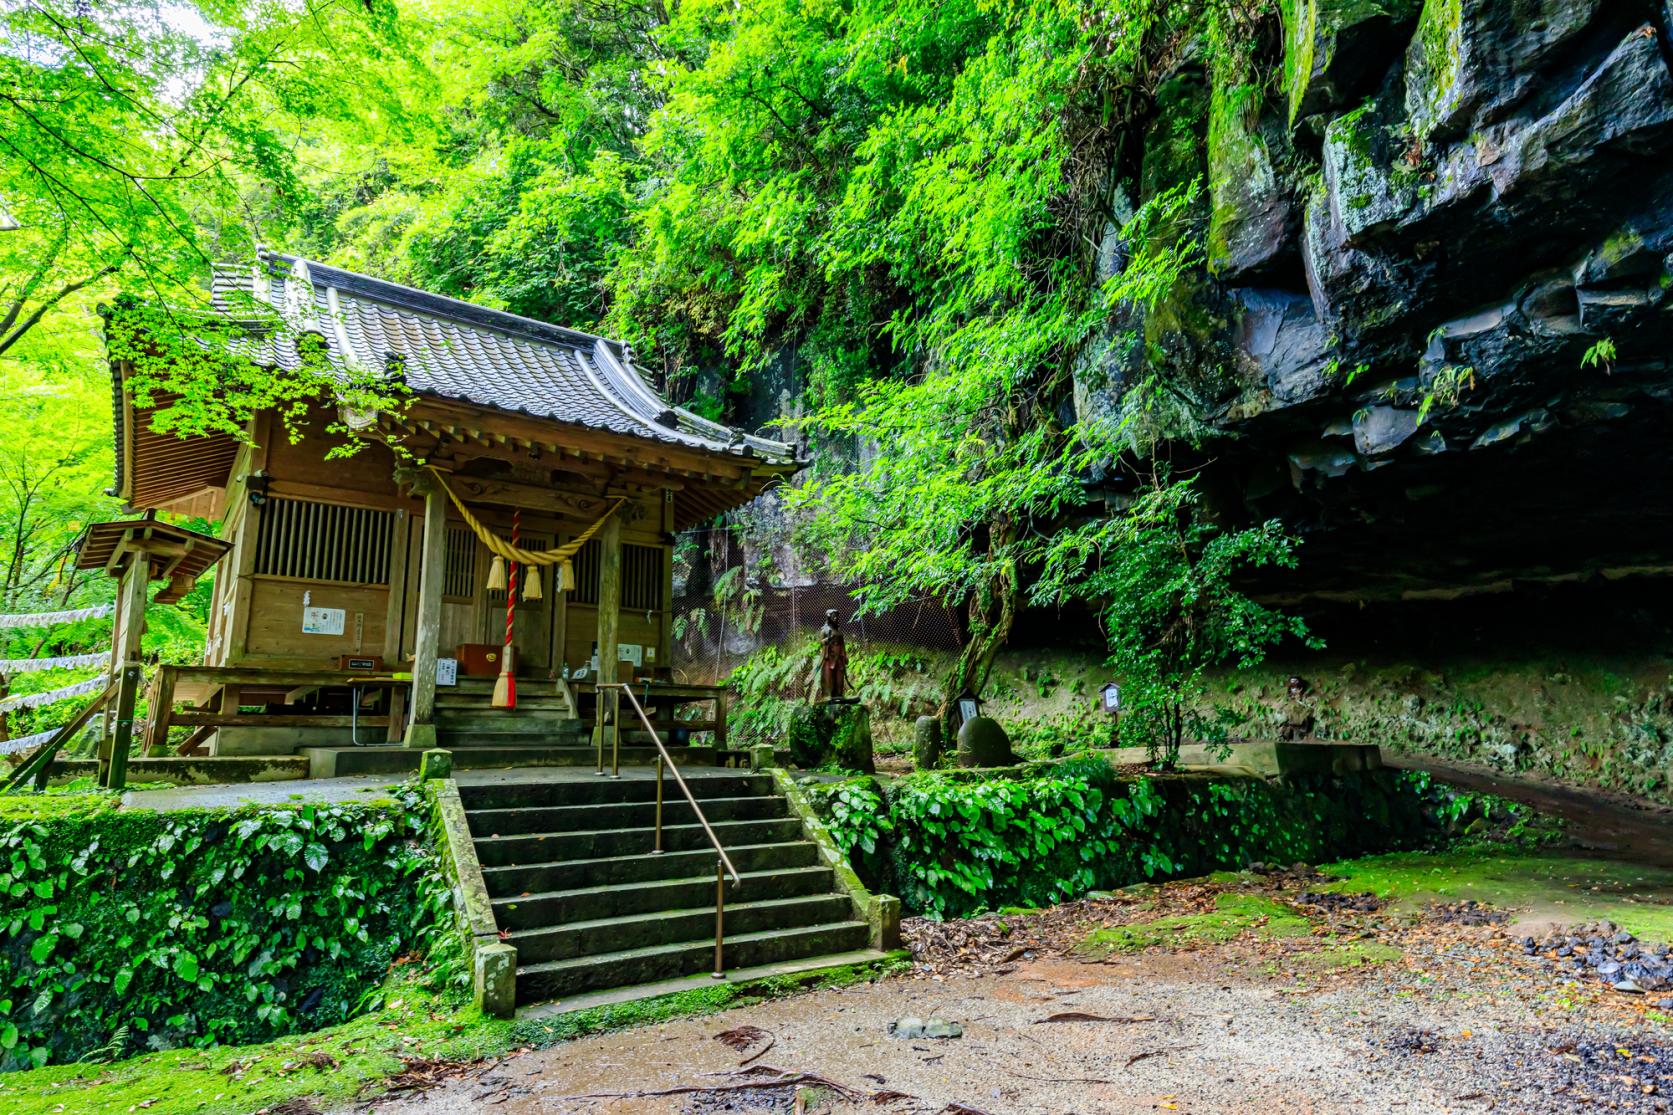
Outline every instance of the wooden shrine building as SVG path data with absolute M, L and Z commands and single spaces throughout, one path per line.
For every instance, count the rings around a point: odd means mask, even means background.
M 248 341 L 264 365 L 295 369 L 303 343 L 341 367 L 377 368 L 401 377 L 412 398 L 397 412 L 358 416 L 323 400 L 294 444 L 276 413 L 258 413 L 245 434 L 181 438 L 152 429 L 153 410 L 138 406 L 127 387 L 132 368 L 114 358 L 118 495 L 134 512 L 178 512 L 215 520 L 230 551 L 217 568 L 203 667 L 162 671 L 152 693 L 151 749 L 206 748 L 213 754 L 276 754 L 307 746 L 366 744 L 432 746 L 437 739 L 438 663 L 445 706 L 487 709 L 507 632 L 507 573 L 519 573 L 511 633 L 521 713 L 548 708 L 553 719 L 571 719 L 599 677 L 673 687 L 671 589 L 674 534 L 747 502 L 799 466 L 790 446 L 733 430 L 668 404 L 648 387 L 624 344 L 275 253 L 262 252 L 254 268 L 217 270 L 213 294 L 222 306 L 252 300 L 273 308 L 287 327 L 251 328 Z M 325 428 L 335 420 L 359 430 L 363 446 L 350 456 L 328 456 L 344 439 Z M 509 545 L 551 563 L 534 569 L 495 554 Z

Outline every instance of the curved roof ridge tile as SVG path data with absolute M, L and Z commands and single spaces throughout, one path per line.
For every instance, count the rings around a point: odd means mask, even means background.
M 630 348 L 622 342 L 484 307 L 263 248 L 255 267 L 215 269 L 214 285 L 223 299 L 236 290 L 282 310 L 298 273 L 309 277 L 311 302 L 334 338 L 329 355 L 334 363 L 361 361 L 382 368 L 391 356 L 401 357 L 407 386 L 416 393 L 713 453 L 758 457 L 784 466 L 798 463 L 792 446 L 735 430 L 672 405 L 655 392 L 633 362 Z M 292 344 L 269 344 L 276 365 L 295 367 L 296 355 Z

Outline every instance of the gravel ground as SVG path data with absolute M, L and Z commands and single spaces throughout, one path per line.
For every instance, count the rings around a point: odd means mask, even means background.
M 375 1112 L 617 1113 L 902 1112 L 991 1115 L 1169 1111 L 1250 1113 L 1673 1111 L 1673 1032 L 1646 996 L 1619 993 L 1596 979 L 1576 980 L 1569 964 L 1528 950 L 1523 937 L 1491 911 L 1467 903 L 1393 915 L 1374 900 L 1319 899 L 1304 871 L 1219 886 L 1191 882 L 1054 908 L 1040 915 L 908 926 L 919 961 L 912 974 L 584 1040 L 476 1066 L 427 1093 L 375 1104 Z M 1278 898 L 1309 918 L 1309 932 L 1281 937 L 1255 925 L 1224 941 L 1179 939 L 1180 947 L 1110 955 L 1075 948 L 1095 928 L 1209 911 L 1226 891 Z M 962 1037 L 938 1039 L 891 1037 L 891 1022 L 934 1017 L 962 1024 Z

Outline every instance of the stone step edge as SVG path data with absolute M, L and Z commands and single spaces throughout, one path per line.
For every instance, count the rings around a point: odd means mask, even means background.
M 472 818 L 527 813 L 547 813 L 561 810 L 574 811 L 600 811 L 634 807 L 655 808 L 654 798 L 614 802 L 598 802 L 552 805 L 531 805 L 502 807 L 470 808 L 466 811 Z M 700 805 L 742 802 L 767 801 L 772 800 L 772 794 L 758 794 L 741 796 L 703 797 L 694 793 Z M 690 804 L 682 794 L 675 798 L 665 796 L 665 808 L 689 808 Z
M 516 973 L 519 979 L 531 974 L 588 968 L 619 963 L 625 960 L 683 951 L 701 945 L 714 945 L 711 937 L 597 954 L 519 966 Z M 726 934 L 723 940 L 726 946 L 747 944 L 770 940 L 794 934 L 809 934 L 867 928 L 866 923 L 852 919 L 790 928 L 780 928 L 740 934 Z M 826 898 L 835 896 L 823 895 L 809 897 Z M 514 943 L 516 933 L 506 943 Z M 705 912 L 713 913 L 712 906 Z
M 538 892 L 492 898 L 492 906 L 510 908 L 521 902 L 547 901 L 555 899 L 584 897 L 629 888 L 635 889 L 682 886 L 697 884 L 714 885 L 715 875 L 710 872 L 696 875 L 686 875 L 583 888 Z M 820 873 L 828 874 L 831 870 L 822 863 L 795 867 L 740 873 L 737 888 L 728 881 L 728 892 L 739 891 L 751 881 L 762 882 L 787 876 Z M 566 922 L 554 929 L 595 922 L 628 921 L 654 914 L 659 916 L 687 912 L 688 908 L 679 907 L 632 914 L 616 915 L 609 918 L 591 919 L 587 922 Z M 811 895 L 792 896 L 796 899 L 815 897 L 843 897 L 832 890 Z M 757 902 L 733 902 L 729 897 L 727 907 L 762 904 L 768 900 Z
M 687 916 L 714 918 L 714 907 L 709 905 L 656 910 L 642 913 L 576 921 L 527 929 L 511 930 L 502 940 L 514 946 L 542 936 L 556 933 L 589 932 L 607 928 L 657 922 Z M 765 899 L 753 902 L 728 902 L 725 908 L 728 919 L 735 913 L 775 910 L 816 903 L 842 901 L 842 896 L 829 892 L 818 892 L 813 894 L 786 898 Z M 849 923 L 820 921 L 809 924 L 785 926 L 742 934 L 726 934 L 727 942 L 763 939 L 767 937 L 843 926 Z M 712 931 L 702 935 L 640 948 L 686 948 L 713 943 Z M 535 963 L 526 967 L 537 970 L 547 963 L 559 963 L 624 956 L 640 950 L 623 950 L 604 953 L 586 953 L 560 961 Z
M 746 985 L 765 980 L 792 977 L 816 980 L 824 974 L 864 966 L 881 967 L 911 957 L 905 950 L 886 951 L 863 949 L 731 970 L 720 981 L 707 974 L 679 977 L 648 983 L 580 993 L 569 998 L 518 1006 L 515 1017 L 519 1020 L 540 1020 L 592 1009 L 677 995 L 695 989 L 725 984 Z
M 479 845 L 483 843 L 623 834 L 654 836 L 654 825 L 601 829 L 575 830 L 473 836 L 474 842 Z M 763 824 L 796 820 L 789 816 L 783 817 L 716 821 L 710 823 L 718 833 L 724 826 Z M 696 824 L 680 825 L 666 825 L 662 826 L 665 833 L 688 830 L 701 831 L 701 826 Z M 697 849 L 680 849 L 686 852 Z M 549 862 L 573 862 L 567 860 Z M 521 865 L 497 865 L 502 866 L 525 866 Z
M 666 860 L 672 856 L 695 855 L 706 851 L 712 855 L 712 849 L 697 848 L 675 851 L 635 853 L 629 855 L 552 860 L 521 864 L 503 865 L 482 868 L 486 876 L 496 872 L 522 871 L 556 867 L 598 867 L 606 864 L 639 861 Z M 787 849 L 813 843 L 805 839 L 748 844 L 726 848 L 729 854 L 766 849 Z M 674 827 L 666 825 L 665 832 Z M 646 828 L 645 833 L 654 831 Z M 684 826 L 694 828 L 698 826 Z

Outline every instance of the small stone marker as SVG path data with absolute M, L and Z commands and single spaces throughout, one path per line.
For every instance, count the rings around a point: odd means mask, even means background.
M 1008 736 L 998 721 L 982 716 L 978 716 L 964 722 L 958 733 L 957 754 L 959 767 L 974 768 L 1008 766 L 1016 762 Z
M 444 749 L 428 749 L 421 754 L 420 780 L 442 779 L 449 778 L 452 772 L 452 760 L 451 751 Z
M 923 1020 L 913 1017 L 905 1017 L 889 1024 L 889 1035 L 898 1039 L 929 1039 L 948 1040 L 962 1037 L 963 1029 L 961 1024 L 937 1018 Z
M 942 726 L 938 717 L 925 715 L 918 717 L 915 724 L 913 755 L 915 770 L 931 770 L 940 764 L 944 749 Z

